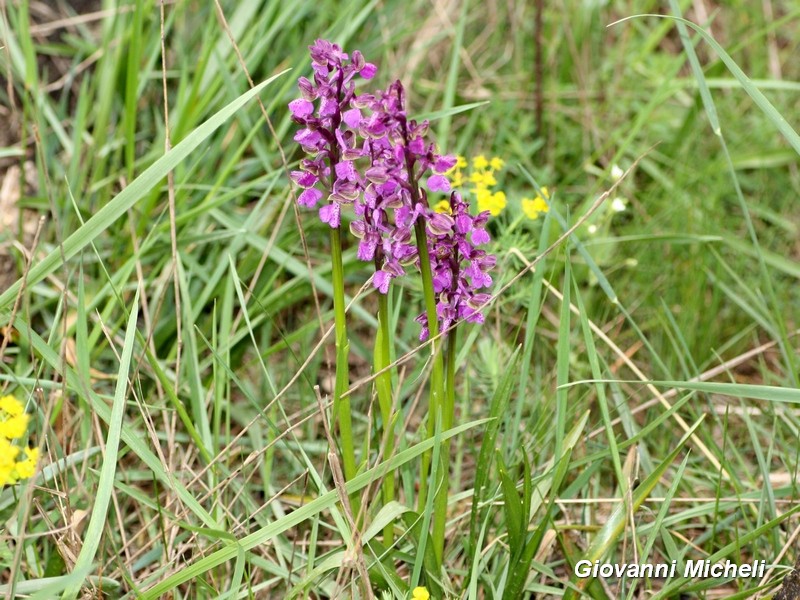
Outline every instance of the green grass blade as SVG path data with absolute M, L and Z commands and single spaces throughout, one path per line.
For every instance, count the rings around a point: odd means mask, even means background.
M 281 533 L 298 524 L 331 507 L 338 502 L 338 490 L 331 490 L 267 526 L 239 540 L 238 544 L 230 544 L 195 562 L 155 585 L 142 594 L 142 600 L 156 600 L 177 586 L 194 578 L 234 558 L 240 546 L 246 551 L 266 543 Z M 387 472 L 398 468 L 433 448 L 436 442 L 436 438 L 429 438 L 412 447 L 398 453 L 391 458 L 357 476 L 346 484 L 346 492 L 351 496 Z M 451 438 L 487 422 L 482 418 L 441 433 L 440 441 Z
M 625 502 L 619 503 L 600 531 L 595 538 L 582 559 L 593 562 L 602 558 L 605 554 L 618 540 L 624 530 L 629 511 L 636 512 L 667 470 L 672 464 L 692 434 L 697 430 L 703 419 L 701 417 L 680 440 L 673 451 L 663 460 L 633 492 L 630 506 Z M 583 589 L 591 582 L 592 578 L 573 578 L 573 582 L 579 589 Z M 569 589 L 563 598 L 570 600 L 577 597 L 576 593 Z
M 122 422 L 125 411 L 128 386 L 128 378 L 133 352 L 138 316 L 139 294 L 137 289 L 131 307 L 117 377 L 117 383 L 112 406 L 108 433 L 105 445 L 105 453 L 89 522 L 84 535 L 83 544 L 74 566 L 75 571 L 80 572 L 90 569 L 102 539 L 102 532 L 107 523 L 106 517 L 114 485 L 121 434 Z M 80 590 L 82 581 L 75 581 L 63 591 L 62 598 L 75 598 Z
M 44 258 L 33 266 L 27 276 L 27 287 L 32 286 L 51 274 L 66 261 L 73 257 L 147 194 L 171 171 L 238 110 L 267 86 L 286 71 L 282 71 L 243 94 L 222 109 L 197 128 L 171 150 L 149 167 L 107 204 L 64 240 L 60 247 L 55 248 Z M 22 287 L 22 280 L 18 280 L 0 295 L 0 311 L 8 310 Z
M 632 15 L 620 20 L 613 24 L 618 24 L 632 19 L 650 17 L 674 20 L 694 29 L 717 54 L 745 91 L 795 150 L 800 155 L 800 137 L 788 122 L 730 56 L 714 38 L 698 25 L 688 20 L 670 15 L 648 14 Z M 720 131 L 718 121 L 715 131 L 718 135 Z M 714 109 L 713 114 L 717 114 Z

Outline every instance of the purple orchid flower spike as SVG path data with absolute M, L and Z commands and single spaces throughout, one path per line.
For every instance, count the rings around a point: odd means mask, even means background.
M 472 216 L 469 212 L 469 206 L 456 191 L 450 197 L 451 214 L 429 212 L 427 216 L 427 228 L 434 287 L 437 297 L 436 309 L 441 331 L 445 331 L 456 321 L 462 319 L 474 323 L 482 323 L 484 319 L 481 309 L 491 297 L 484 290 L 492 286 L 492 279 L 489 273 L 496 265 L 496 257 L 477 247 L 489 243 L 490 237 L 485 228 L 489 215 L 488 211 Z M 423 313 L 415 319 L 422 325 L 420 340 L 427 339 L 429 332 L 427 315 Z
M 349 127 L 360 120 L 352 110 L 345 110 L 355 95 L 355 75 L 369 80 L 376 74 L 376 66 L 366 62 L 360 52 L 354 51 L 351 56 L 342 51 L 341 47 L 325 40 L 318 40 L 309 48 L 312 60 L 313 81 L 302 76 L 297 82 L 302 96 L 288 104 L 292 119 L 302 127 L 294 138 L 309 156 L 301 162 L 299 171 L 292 172 L 292 180 L 304 190 L 298 198 L 298 204 L 312 209 L 327 195 L 327 203 L 319 209 L 320 219 L 332 228 L 339 228 L 341 223 L 341 204 L 352 204 L 361 193 L 362 182 L 352 162 L 363 155 L 355 132 Z

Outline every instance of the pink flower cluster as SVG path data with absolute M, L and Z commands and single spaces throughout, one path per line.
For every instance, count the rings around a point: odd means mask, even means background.
M 337 44 L 318 39 L 310 48 L 314 81 L 301 77 L 298 81 L 301 97 L 289 103 L 292 118 L 301 127 L 294 138 L 308 155 L 290 176 L 302 190 L 297 201 L 304 207 L 313 208 L 321 203 L 318 217 L 332 228 L 340 228 L 343 206 L 353 205 L 354 218 L 350 223 L 350 231 L 359 241 L 357 255 L 360 260 L 374 262 L 376 270 L 372 284 L 382 293 L 387 293 L 392 280 L 405 274 L 405 267 L 419 262 L 417 249 L 412 240 L 412 230 L 421 218 L 425 224 L 438 303 L 437 312 L 444 328 L 458 318 L 481 323 L 480 305 L 488 301 L 488 294 L 479 290 L 490 287 L 492 279 L 488 274 L 496 259 L 477 247 L 490 241 L 485 228 L 488 212 L 472 217 L 466 204 L 456 192 L 451 195 L 452 216 L 436 213 L 428 207 L 427 192 L 450 192 L 450 182 L 444 174 L 455 166 L 456 157 L 437 154 L 434 144 L 426 140 L 429 128 L 427 120 L 420 123 L 407 118 L 404 89 L 399 80 L 373 93 L 356 93 L 355 76 L 368 80 L 375 76 L 377 68 L 356 51 L 349 56 Z M 427 337 L 427 321 L 423 315 L 418 319 L 423 325 L 422 339 Z M 419 187 L 424 180 L 427 189 Z

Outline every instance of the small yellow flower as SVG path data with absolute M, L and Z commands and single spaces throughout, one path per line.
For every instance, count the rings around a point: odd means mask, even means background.
M 24 411 L 22 403 L 13 396 L 2 396 L 0 400 L 0 488 L 8 484 L 14 484 L 20 479 L 31 478 L 35 472 L 39 454 L 38 448 L 24 448 L 25 456 L 23 460 L 17 461 L 21 448 L 11 442 L 25 435 L 30 418 Z
M 20 451 L 19 447 L 12 445 L 6 438 L 0 438 L 0 488 L 7 483 L 16 483 L 16 464 L 15 460 Z
M 506 206 L 507 202 L 505 193 L 501 191 L 494 193 L 492 193 L 487 190 L 479 190 L 477 196 L 477 204 L 479 212 L 488 211 L 493 216 L 498 216 Z
M 488 210 L 488 208 L 481 208 L 491 202 L 492 192 L 485 188 L 481 187 L 471 189 L 471 191 L 475 196 L 477 203 L 479 211 Z
M 23 413 L 24 409 L 22 403 L 13 396 L 8 395 L 6 396 L 0 397 L 0 411 L 4 411 L 11 417 L 17 416 Z
M 483 180 L 484 174 L 481 172 L 473 171 L 469 177 L 469 181 L 477 186 L 481 186 L 485 184 L 483 184 Z
M 12 470 L 4 467 L 0 467 L 0 489 L 7 484 L 12 484 L 16 482 L 11 473 Z
M 501 158 L 497 157 L 493 157 L 490 161 L 489 164 L 491 169 L 494 170 L 501 170 L 503 167 L 505 163 L 504 162 Z
M 23 413 L 19 415 L 0 421 L 0 435 L 10 440 L 23 437 L 27 429 L 29 419 L 29 415 Z
M 473 158 L 472 163 L 473 168 L 481 170 L 481 169 L 485 169 L 489 166 L 489 162 L 484 155 L 478 155 Z
M 430 595 L 428 591 L 425 587 L 420 586 L 415 588 L 412 592 L 412 600 L 430 600 Z
M 540 214 L 545 213 L 549 211 L 549 207 L 545 199 L 545 198 L 549 198 L 549 193 L 546 187 L 542 187 L 541 191 L 544 197 L 537 195 L 535 199 L 523 198 L 521 203 L 524 214 L 531 220 L 537 220 Z
M 25 453 L 27 457 L 25 460 L 17 462 L 15 466 L 16 468 L 17 477 L 21 479 L 32 477 L 35 473 L 39 452 L 38 448 L 25 448 Z
M 491 172 L 472 172 L 469 179 L 471 183 L 475 184 L 478 187 L 489 187 L 493 186 L 497 184 L 496 178 L 494 176 Z
M 7 467 L 13 465 L 16 458 L 19 453 L 20 448 L 11 444 L 7 439 L 0 438 L 0 468 Z
M 451 214 L 451 208 L 449 200 L 440 200 L 434 207 L 434 211 L 438 213 Z
M 464 156 L 457 156 L 456 166 L 448 174 L 452 188 L 461 188 L 467 183 L 471 184 L 469 191 L 473 196 L 480 211 L 488 211 L 493 216 L 498 216 L 507 204 L 505 193 L 501 191 L 495 191 L 491 189 L 499 184 L 494 174 L 503 168 L 505 163 L 500 157 L 494 157 L 487 159 L 485 155 L 477 155 L 469 161 Z M 441 212 L 437 206 L 434 210 Z

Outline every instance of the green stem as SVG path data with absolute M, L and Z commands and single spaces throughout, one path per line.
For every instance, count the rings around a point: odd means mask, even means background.
M 437 490 L 434 505 L 433 542 L 435 555 L 441 565 L 443 558 L 444 544 L 450 476 L 449 472 L 450 454 L 450 440 L 444 441 L 440 454 L 440 466 L 439 471 L 442 475 L 442 481 Z M 442 431 L 452 428 L 454 419 L 455 395 L 455 381 L 457 342 L 457 327 L 449 331 L 447 335 L 446 366 L 446 373 L 445 390 L 442 414 Z
M 391 335 L 389 323 L 388 295 L 378 294 L 379 301 L 378 314 L 379 328 L 374 350 L 374 372 L 379 374 L 375 377 L 375 382 L 383 426 L 383 460 L 389 459 L 393 448 L 394 434 L 392 407 L 391 370 L 387 368 L 391 362 L 391 350 L 390 345 Z M 384 507 L 393 501 L 395 496 L 394 473 L 390 472 L 384 475 L 382 486 Z M 393 544 L 393 526 L 390 522 L 384 529 L 384 543 L 387 548 Z
M 434 433 L 436 415 L 443 409 L 444 393 L 443 361 L 442 356 L 438 350 L 441 340 L 435 339 L 438 335 L 438 318 L 436 312 L 436 301 L 429 256 L 424 222 L 420 220 L 415 225 L 416 242 L 420 260 L 420 267 L 429 333 L 429 337 L 434 340 L 431 344 L 432 365 L 427 433 L 428 437 L 432 437 Z M 428 479 L 431 457 L 431 451 L 422 454 L 422 471 L 420 481 L 420 492 L 418 500 L 418 511 L 424 510 L 427 498 L 428 489 Z
M 357 473 L 357 468 L 353 438 L 351 409 L 349 396 L 343 396 L 349 387 L 349 367 L 348 363 L 349 347 L 346 328 L 344 273 L 342 255 L 341 236 L 339 228 L 331 228 L 331 248 L 333 293 L 335 324 L 335 338 L 336 356 L 333 407 L 333 416 L 339 426 L 339 430 L 344 474 L 347 481 L 353 480 Z M 358 512 L 358 503 L 356 497 L 351 499 L 351 505 L 355 516 Z

